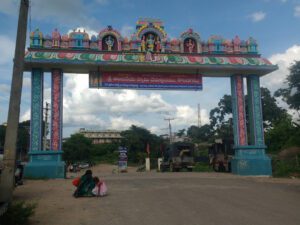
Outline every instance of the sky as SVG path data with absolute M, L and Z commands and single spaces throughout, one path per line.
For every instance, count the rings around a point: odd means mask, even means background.
M 202 40 L 206 40 L 212 35 L 220 35 L 227 39 L 233 39 L 236 35 L 245 40 L 252 36 L 258 41 L 260 54 L 279 66 L 278 70 L 261 78 L 261 85 L 270 89 L 272 93 L 285 85 L 284 81 L 288 73 L 288 69 L 295 60 L 300 60 L 300 0 L 251 0 L 247 1 L 235 0 L 174 0 L 170 1 L 164 0 L 53 0 L 32 0 L 28 18 L 27 47 L 29 42 L 29 33 L 38 27 L 44 34 L 50 34 L 56 27 L 63 35 L 74 29 L 84 29 L 90 34 L 97 34 L 109 24 L 119 31 L 124 37 L 129 36 L 135 29 L 136 22 L 140 17 L 155 18 L 160 19 L 164 22 L 165 30 L 170 38 L 178 38 L 180 34 L 190 28 L 199 33 Z M 198 112 L 197 105 L 200 104 L 201 118 L 201 124 L 209 123 L 209 111 L 216 106 L 224 94 L 230 94 L 230 78 L 203 78 L 203 91 L 169 91 L 94 89 L 88 89 L 88 74 L 64 74 L 63 105 L 63 136 L 67 137 L 81 128 L 103 130 L 107 129 L 122 130 L 129 128 L 132 124 L 144 127 L 157 134 L 163 134 L 168 133 L 168 122 L 164 119 L 173 117 L 172 128 L 174 132 L 180 129 L 185 129 L 198 123 Z M 19 6 L 19 0 L 0 0 L 0 53 L 0 124 L 5 123 L 7 118 L 12 72 Z M 21 106 L 20 121 L 30 120 L 31 84 L 31 73 L 24 73 Z M 50 102 L 50 74 L 45 72 L 44 95 L 44 102 Z

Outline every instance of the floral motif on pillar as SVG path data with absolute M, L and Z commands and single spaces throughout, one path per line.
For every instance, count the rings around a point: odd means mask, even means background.
M 52 106 L 51 115 L 51 149 L 57 151 L 62 150 L 62 112 L 63 108 L 62 105 L 63 83 L 63 75 L 61 70 L 59 69 L 53 69 L 52 72 L 52 85 L 51 96 L 52 98 L 51 103 L 52 101 L 51 108 Z
M 244 94 L 243 87 L 243 81 L 242 76 L 237 76 L 236 79 L 237 98 L 238 119 L 239 138 L 239 144 L 241 145 L 245 145 L 247 144 L 246 131 L 245 112 Z
M 246 126 L 245 111 L 244 92 L 243 81 L 243 77 L 240 75 L 235 76 L 231 77 L 232 93 L 232 107 L 233 117 L 234 127 L 235 145 L 247 145 L 247 131 Z
M 261 97 L 260 86 L 259 77 L 256 75 L 251 75 L 247 80 L 248 84 L 249 108 L 250 126 L 251 144 L 256 145 L 264 145 L 264 141 L 263 122 L 262 114 Z
M 42 146 L 42 131 L 43 109 L 43 71 L 40 69 L 33 69 L 32 72 L 32 76 L 31 81 L 32 85 L 31 96 L 31 115 L 30 134 L 31 132 L 30 139 L 30 151 L 40 151 Z

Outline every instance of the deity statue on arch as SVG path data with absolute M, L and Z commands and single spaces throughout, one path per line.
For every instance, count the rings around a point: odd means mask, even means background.
M 105 42 L 107 46 L 107 50 L 110 51 L 111 51 L 114 45 L 114 39 L 112 38 L 113 37 L 109 35 L 105 40 Z
M 186 44 L 187 49 L 188 47 L 188 52 L 191 53 L 195 52 L 194 51 L 195 44 L 193 40 L 190 38 Z
M 155 48 L 156 52 L 161 52 L 161 44 L 159 36 L 157 36 L 156 39 L 155 44 Z
M 147 42 L 146 40 L 147 46 L 147 51 L 153 52 L 154 50 L 154 35 L 153 34 L 149 34 L 147 38 Z
M 141 50 L 143 53 L 146 49 L 146 46 L 145 35 L 142 36 L 141 45 Z

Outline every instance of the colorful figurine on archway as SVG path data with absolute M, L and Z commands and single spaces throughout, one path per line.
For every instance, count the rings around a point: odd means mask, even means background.
M 257 49 L 257 44 L 253 37 L 244 42 L 237 36 L 230 41 L 219 36 L 212 36 L 206 41 L 201 40 L 200 35 L 191 29 L 182 33 L 178 39 L 170 39 L 165 31 L 162 21 L 154 19 L 139 19 L 136 25 L 136 31 L 129 37 L 122 37 L 120 33 L 110 26 L 99 32 L 99 35 L 90 37 L 85 31 L 75 30 L 67 35 L 61 35 L 56 28 L 51 35 L 45 35 L 38 29 L 30 34 L 30 46 L 25 56 L 25 71 L 31 71 L 32 77 L 30 161 L 25 169 L 25 176 L 34 177 L 63 178 L 65 174 L 65 165 L 61 158 L 62 152 L 62 133 L 63 73 L 86 73 L 90 75 L 89 82 L 90 88 L 154 89 L 181 90 L 202 90 L 202 77 L 228 77 L 231 81 L 235 157 L 232 161 L 232 172 L 241 175 L 271 175 L 272 171 L 270 158 L 265 154 L 265 149 L 260 90 L 260 77 L 279 68 L 261 57 Z M 52 75 L 51 102 L 52 111 L 51 124 L 51 151 L 46 151 L 42 149 L 43 73 L 50 71 Z M 249 104 L 249 138 L 247 134 L 246 113 L 244 94 L 244 83 L 246 79 Z

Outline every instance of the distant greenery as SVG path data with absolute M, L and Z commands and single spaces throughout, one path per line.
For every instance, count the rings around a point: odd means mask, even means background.
M 123 138 L 121 144 L 122 146 L 127 147 L 128 151 L 128 158 L 129 162 L 141 164 L 144 160 L 147 155 L 146 148 L 147 148 L 147 144 L 149 144 L 150 150 L 150 158 L 157 158 L 161 156 L 161 149 L 164 143 L 163 139 L 154 134 L 153 134 L 148 130 L 144 128 L 132 125 L 128 130 L 122 132 L 121 135 Z
M 207 163 L 201 162 L 197 162 L 195 165 L 194 169 L 193 170 L 193 171 L 198 172 L 213 172 L 213 170 L 211 166 Z
M 68 163 L 70 163 L 82 161 L 91 161 L 92 157 L 92 150 L 93 148 L 92 141 L 81 134 L 73 134 L 72 136 L 63 143 L 63 159 Z
M 155 159 L 161 156 L 161 146 L 163 146 L 163 140 L 158 136 L 153 134 L 145 128 L 139 127 L 133 125 L 129 129 L 122 132 L 121 134 L 123 138 L 121 143 L 115 143 L 93 144 L 91 140 L 85 137 L 81 134 L 74 134 L 67 140 L 63 144 L 63 156 L 64 160 L 68 163 L 88 161 L 97 163 L 101 162 L 112 163 L 117 163 L 119 155 L 118 148 L 120 146 L 126 147 L 128 150 L 128 163 L 137 165 L 142 164 L 147 156 L 146 148 L 149 143 L 150 151 L 150 158 Z M 155 164 L 154 160 L 153 165 Z
M 20 122 L 18 126 L 17 143 L 17 147 L 16 145 L 17 151 L 18 156 L 20 153 L 25 154 L 27 153 L 29 149 L 30 135 L 30 121 L 28 120 L 26 121 Z M 4 148 L 5 138 L 6 129 L 6 125 L 0 125 L 0 149 L 2 149 Z M 44 121 L 42 125 L 44 126 Z M 44 132 L 44 129 L 43 130 Z
M 276 177 L 296 177 L 300 178 L 300 167 L 298 163 L 297 163 L 293 160 L 275 160 L 273 163 L 273 176 Z M 298 157 L 300 157 L 299 155 Z
M 9 206 L 7 211 L 0 217 L 0 224 L 7 225 L 29 225 L 29 219 L 34 213 L 36 206 L 36 204 L 32 203 L 26 203 L 23 201 L 15 201 L 17 202 L 12 202 Z
M 104 162 L 113 164 L 117 162 L 119 154 L 118 151 L 119 144 L 117 143 L 105 143 L 103 144 L 99 144 L 93 145 L 92 152 L 91 150 L 92 157 L 92 161 L 97 162 Z

